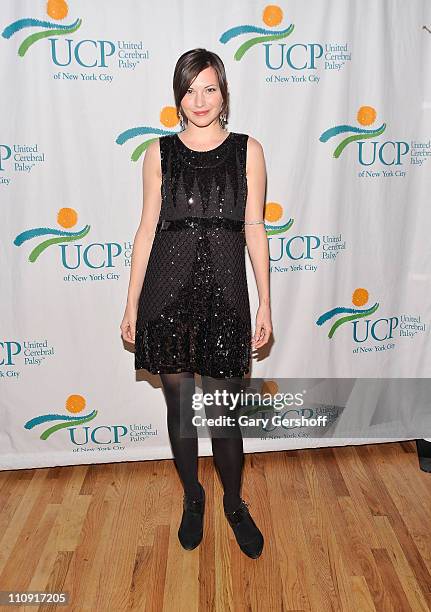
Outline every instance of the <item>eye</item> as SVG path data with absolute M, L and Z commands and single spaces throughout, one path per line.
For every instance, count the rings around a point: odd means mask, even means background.
M 209 90 L 208 91 L 212 92 L 217 90 L 216 89 L 215 87 L 211 87 L 207 89 Z

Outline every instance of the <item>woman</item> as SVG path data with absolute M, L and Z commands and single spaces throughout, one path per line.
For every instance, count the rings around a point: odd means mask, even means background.
M 176 64 L 173 81 L 174 96 L 182 131 L 161 137 L 148 146 L 143 163 L 143 212 L 134 242 L 126 311 L 120 327 L 123 339 L 135 344 L 135 369 L 143 368 L 160 375 L 167 405 L 167 425 L 174 458 L 184 488 L 183 513 L 178 535 L 182 547 L 191 550 L 202 540 L 205 492 L 198 480 L 198 441 L 196 428 L 191 422 L 195 372 L 201 374 L 203 391 L 207 394 L 230 388 L 248 372 L 252 346 L 255 350 L 266 344 L 272 331 L 269 289 L 269 254 L 263 216 L 266 175 L 263 151 L 259 142 L 245 134 L 227 132 L 228 92 L 224 65 L 217 55 L 204 49 L 194 49 L 183 54 Z M 242 551 L 253 559 L 262 553 L 263 537 L 240 494 L 243 463 L 243 442 L 239 425 L 235 418 L 233 427 L 210 428 L 214 460 L 224 488 L 224 512 Z M 250 256 L 257 284 L 260 304 L 257 312 L 255 335 L 251 337 L 250 311 L 245 264 L 245 243 Z M 227 405 L 206 409 L 207 416 L 233 416 Z

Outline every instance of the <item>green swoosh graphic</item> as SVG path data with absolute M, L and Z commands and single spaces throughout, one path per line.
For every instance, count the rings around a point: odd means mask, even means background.
M 357 140 L 361 140 L 373 138 L 382 134 L 386 127 L 386 124 L 384 124 L 381 129 L 374 132 L 370 134 L 365 134 L 353 135 L 347 138 L 340 143 L 335 150 L 333 156 L 334 158 L 338 158 L 341 153 L 344 149 L 349 143 Z
M 57 431 L 61 429 L 70 427 L 71 425 L 70 420 L 69 422 L 61 423 L 54 426 L 46 430 L 41 434 L 40 438 L 45 440 L 51 435 Z M 81 424 L 88 422 L 92 420 L 96 417 L 98 411 L 95 411 L 95 415 L 87 417 L 73 422 L 73 426 Z
M 262 42 L 280 39 L 284 38 L 291 34 L 294 29 L 294 25 L 292 23 L 291 25 L 286 33 L 277 35 L 260 36 L 251 39 L 242 44 L 235 53 L 234 58 L 236 60 L 240 60 L 243 56 L 247 50 L 253 46 Z
M 263 404 L 261 405 L 259 404 L 254 406 L 246 411 L 243 412 L 243 415 L 248 417 L 258 413 L 259 412 L 269 412 L 273 410 L 275 410 L 272 405 Z
M 336 321 L 331 328 L 328 334 L 328 337 L 331 338 L 338 327 L 345 322 L 365 317 L 370 315 L 374 313 L 378 308 L 379 304 L 378 303 L 369 310 L 361 314 L 354 314 L 347 316 L 341 318 Z
M 150 144 L 156 140 L 158 139 L 156 138 L 152 138 L 142 143 L 132 152 L 131 159 L 133 161 L 137 161 L 141 155 L 147 148 Z
M 292 218 L 288 223 L 282 226 L 278 229 L 272 229 L 267 231 L 267 236 L 283 233 L 290 229 L 294 222 Z
M 65 237 L 59 237 L 50 239 L 43 242 L 35 247 L 29 256 L 29 261 L 33 263 L 46 248 L 53 244 L 57 244 L 65 242 L 72 242 L 82 238 L 87 235 L 90 230 L 91 226 L 89 224 L 81 233 L 75 236 Z
M 82 22 L 82 19 L 79 19 L 78 24 L 74 27 L 67 30 L 50 30 L 36 33 L 26 38 L 21 44 L 18 50 L 18 55 L 23 57 L 31 45 L 32 45 L 39 40 L 45 38 L 56 35 L 63 35 L 75 32 L 80 26 Z

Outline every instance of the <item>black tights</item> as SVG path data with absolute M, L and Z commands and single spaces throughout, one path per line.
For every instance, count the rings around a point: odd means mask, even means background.
M 201 414 L 208 417 L 227 416 L 231 417 L 235 424 L 224 429 L 220 427 L 208 428 L 211 434 L 211 439 L 214 462 L 220 476 L 224 491 L 223 503 L 225 511 L 230 512 L 236 509 L 241 501 L 240 493 L 243 464 L 244 458 L 242 433 L 232 411 L 225 405 L 208 407 L 197 412 L 192 409 L 192 396 L 195 391 L 194 373 L 188 372 L 176 373 L 160 374 L 167 406 L 167 426 L 175 464 L 182 482 L 185 494 L 191 498 L 199 498 L 201 493 L 198 478 L 198 440 L 196 427 L 191 420 L 194 414 Z M 216 390 L 239 390 L 229 384 L 230 380 L 237 381 L 241 379 L 219 379 L 206 376 L 202 376 L 202 393 L 212 393 Z M 187 437 L 181 434 L 181 422 L 183 427 L 187 428 Z

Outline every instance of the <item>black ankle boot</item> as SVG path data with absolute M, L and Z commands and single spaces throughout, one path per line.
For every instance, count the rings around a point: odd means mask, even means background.
M 264 539 L 262 534 L 256 525 L 248 510 L 248 504 L 242 499 L 241 503 L 237 510 L 230 512 L 225 512 L 225 515 L 233 531 L 238 544 L 243 552 L 249 557 L 254 559 L 259 557 L 262 551 L 264 543 Z
M 431 442 L 427 441 L 423 439 L 416 439 L 416 444 L 419 462 L 419 466 L 421 470 L 427 472 L 431 472 Z
M 188 550 L 192 550 L 200 544 L 203 536 L 203 523 L 205 504 L 205 492 L 203 488 L 199 483 L 202 495 L 201 499 L 191 499 L 184 495 L 183 502 L 183 513 L 181 523 L 178 532 L 178 537 L 182 547 Z

